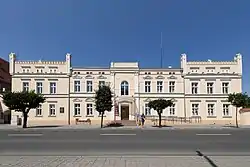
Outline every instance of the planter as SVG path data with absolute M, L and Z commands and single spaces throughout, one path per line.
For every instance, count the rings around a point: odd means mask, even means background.
M 243 108 L 242 109 L 241 108 L 239 112 L 240 114 L 240 125 L 250 125 L 250 108 Z

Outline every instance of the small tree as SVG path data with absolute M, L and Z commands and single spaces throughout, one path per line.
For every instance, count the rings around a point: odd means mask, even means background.
M 150 109 L 154 108 L 152 109 L 156 110 L 159 116 L 159 127 L 163 126 L 161 124 L 161 115 L 164 109 L 173 105 L 173 104 L 172 100 L 158 99 L 156 100 L 150 101 L 148 104 L 148 106 Z
M 236 125 L 237 129 L 239 127 L 238 124 L 238 108 L 241 107 L 246 107 L 248 105 L 249 99 L 248 95 L 245 93 L 232 93 L 228 95 L 228 102 L 232 103 L 230 104 L 236 107 Z
M 13 110 L 18 111 L 23 113 L 23 128 L 27 128 L 27 122 L 28 114 L 31 108 L 32 109 L 37 108 L 39 105 L 40 104 L 45 102 L 45 98 L 41 94 L 37 94 L 33 91 L 28 92 L 22 91 L 24 92 L 5 92 L 3 95 L 3 103 L 11 110 Z
M 105 111 L 111 111 L 112 107 L 113 107 L 112 102 L 112 97 L 113 97 L 110 87 L 105 85 L 101 85 L 103 86 L 99 86 L 99 88 L 96 92 L 95 99 L 95 105 L 96 109 L 99 113 L 101 116 L 101 128 L 103 128 L 103 118 Z

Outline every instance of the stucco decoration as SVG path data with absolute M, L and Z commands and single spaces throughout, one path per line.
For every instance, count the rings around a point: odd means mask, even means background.
M 101 75 L 96 78 L 101 79 L 106 79 L 108 78 L 102 75 Z
M 93 98 L 88 98 L 84 101 L 89 102 L 94 102 L 96 100 Z
M 90 75 L 88 75 L 84 78 L 89 79 L 94 79 L 94 77 Z
M 165 79 L 165 77 L 160 75 L 155 78 L 157 79 Z
M 72 100 L 74 101 L 72 102 L 82 102 L 82 100 L 78 98 L 76 98 Z
M 172 75 L 173 76 L 168 77 L 168 79 L 177 79 L 177 77 L 176 77 Z
M 154 78 L 150 76 L 147 76 L 143 77 L 143 79 L 152 79 Z
M 82 79 L 82 77 L 76 74 L 76 75 L 73 76 L 73 79 Z
M 145 102 L 150 102 L 151 100 L 152 99 L 148 98 L 143 101 Z

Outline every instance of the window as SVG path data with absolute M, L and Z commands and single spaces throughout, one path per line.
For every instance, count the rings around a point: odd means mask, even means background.
M 60 107 L 60 113 L 64 113 L 64 107 Z
M 198 83 L 196 82 L 192 83 L 191 84 L 191 93 L 193 94 L 197 94 L 198 92 Z
M 74 81 L 74 92 L 80 92 L 80 81 Z
M 148 103 L 146 103 L 145 106 L 145 115 L 151 115 L 151 110 L 148 105 Z
M 49 116 L 55 116 L 56 115 L 56 111 L 55 104 L 49 104 Z
M 145 81 L 145 92 L 149 93 L 150 91 L 151 93 L 151 81 Z
M 215 113 L 215 107 L 214 109 L 215 105 L 213 104 L 208 104 L 207 107 L 208 116 L 213 116 L 215 115 L 214 111 Z
M 74 104 L 74 116 L 80 116 L 80 105 L 81 104 L 78 103 Z
M 87 92 L 92 92 L 93 90 L 92 85 L 92 81 L 87 81 Z
M 223 116 L 230 116 L 229 109 L 229 104 L 223 104 Z
M 36 85 L 36 92 L 41 94 L 43 91 L 43 83 L 41 82 L 37 82 Z
M 175 116 L 176 112 L 175 114 L 175 104 L 173 104 L 173 105 L 169 107 L 169 115 L 171 116 Z
M 192 104 L 192 116 L 198 116 L 199 114 L 199 104 Z
M 157 92 L 159 93 L 163 92 L 163 81 L 157 81 Z
M 23 82 L 23 91 L 29 91 L 29 82 Z
M 99 81 L 99 86 L 104 86 L 105 85 L 105 81 Z
M 121 84 L 121 95 L 129 95 L 129 85 L 127 81 L 123 81 Z
M 36 116 L 42 116 L 42 105 L 39 105 L 36 109 Z
M 214 83 L 207 83 L 207 93 L 209 94 L 213 94 L 213 87 Z
M 175 91 L 175 82 L 174 81 L 170 81 L 169 84 L 169 92 L 172 93 Z
M 54 82 L 50 82 L 50 94 L 56 94 L 56 83 Z
M 228 94 L 229 90 L 229 83 L 228 82 L 224 82 L 223 84 L 222 82 L 222 93 L 224 94 Z
M 87 104 L 87 116 L 92 116 L 93 114 L 93 104 Z

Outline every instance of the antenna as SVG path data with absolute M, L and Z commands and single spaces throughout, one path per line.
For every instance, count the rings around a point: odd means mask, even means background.
M 163 42 L 162 31 L 161 34 L 161 42 L 160 46 L 161 50 L 161 54 L 160 57 L 161 55 L 160 59 L 160 64 L 162 69 L 163 67 Z

